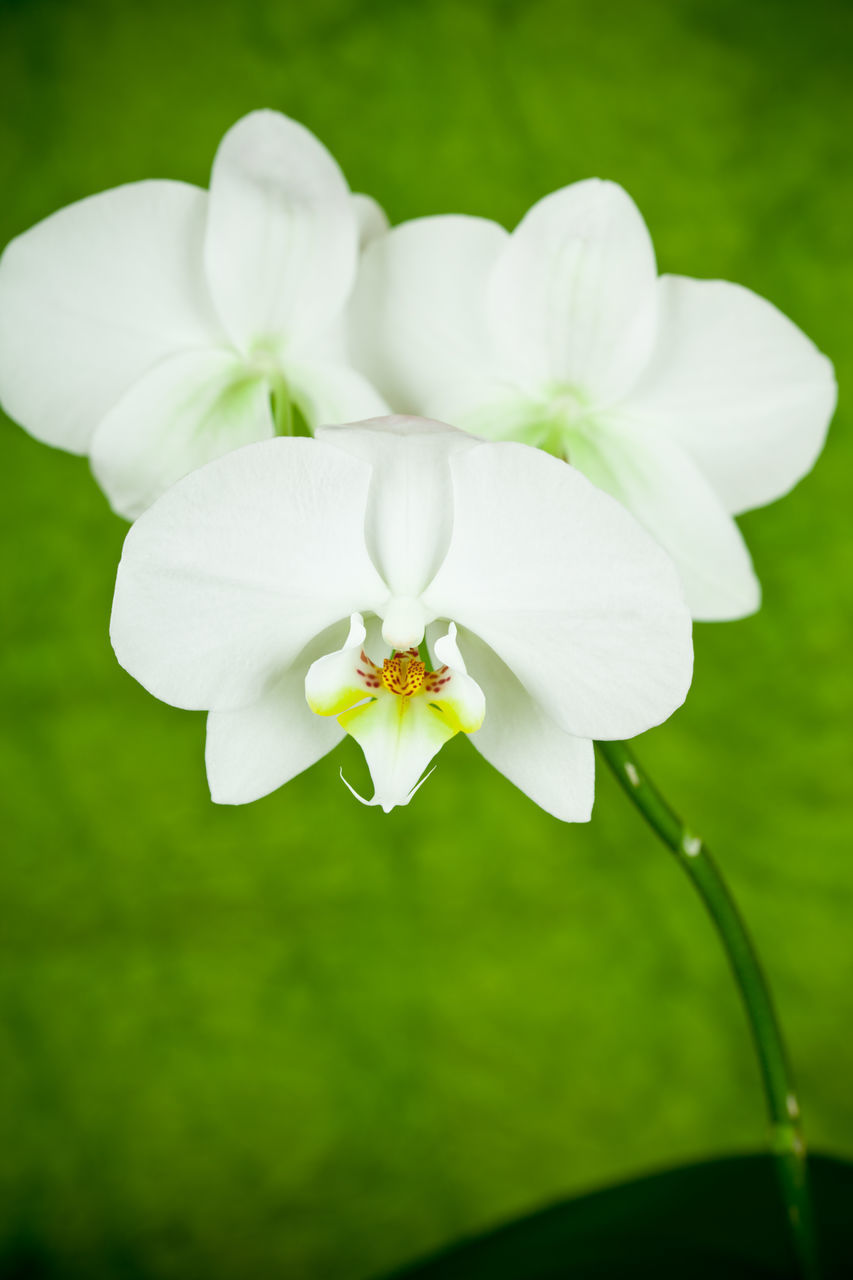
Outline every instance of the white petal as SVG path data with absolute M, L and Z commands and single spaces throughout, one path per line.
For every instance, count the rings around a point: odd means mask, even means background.
M 614 183 L 591 179 L 557 191 L 535 204 L 515 230 L 492 275 L 488 305 L 502 363 L 535 384 L 546 382 L 564 384 L 606 401 L 632 384 L 645 362 L 654 336 L 653 314 L 656 274 L 654 251 L 642 217 L 627 193 Z
M 139 519 L 127 536 L 117 579 L 111 626 L 112 640 L 119 662 L 156 696 L 175 705 L 200 709 L 226 709 L 249 705 L 288 667 L 309 640 L 334 622 L 360 609 L 374 610 L 387 593 L 369 559 L 362 537 L 370 471 L 362 462 L 313 439 L 279 438 L 235 451 L 180 480 Z
M 411 598 L 417 597 L 434 574 L 447 549 L 453 517 L 449 457 L 478 445 L 478 441 L 441 423 L 410 417 L 390 417 L 321 430 L 317 438 L 370 462 L 373 472 L 365 534 L 373 560 L 393 594 Z
M 139 376 L 169 353 L 221 342 L 221 330 L 212 308 L 203 274 L 202 249 L 207 193 L 179 182 L 151 181 L 132 184 L 85 199 L 52 215 L 10 243 L 0 261 L 0 398 L 7 413 L 41 441 L 75 452 L 86 452 L 92 433 L 105 413 Z
M 457 626 L 451 622 L 447 634 L 436 639 L 433 644 L 433 651 L 440 666 L 426 676 L 425 685 L 426 696 L 431 706 L 440 711 L 450 725 L 455 725 L 456 730 L 470 734 L 479 730 L 483 724 L 486 708 L 485 696 L 479 684 L 468 673 L 457 642 Z
M 660 327 L 652 362 L 624 409 L 635 419 L 672 434 L 695 458 L 732 514 L 768 503 L 783 495 L 810 470 L 821 450 L 837 397 L 832 366 L 805 334 L 769 302 L 745 288 L 730 283 L 665 276 L 660 279 Z
M 562 821 L 589 821 L 594 797 L 594 750 L 590 739 L 575 737 L 558 728 L 531 697 L 513 674 L 485 644 L 470 632 L 464 632 L 463 642 L 472 673 L 485 694 L 488 713 L 481 728 L 471 736 L 472 743 L 488 761 L 539 806 Z
M 438 664 L 451 668 L 457 672 L 467 673 L 467 668 L 458 645 L 458 630 L 455 623 L 451 622 L 445 635 L 438 634 L 432 645 L 432 651 Z
M 446 558 L 422 599 L 434 616 L 452 618 L 480 636 L 502 659 L 558 726 L 580 738 L 630 737 L 665 719 L 685 698 L 692 671 L 691 624 L 674 567 L 666 554 L 620 505 L 563 462 L 522 444 L 484 444 L 451 457 L 455 527 Z
M 133 520 L 176 480 L 207 462 L 245 444 L 272 437 L 275 433 L 271 411 L 269 386 L 263 378 L 249 376 L 242 361 L 229 352 L 210 350 L 183 354 L 166 359 L 137 381 L 105 416 L 91 443 L 92 469 L 116 512 Z
M 369 698 L 375 697 L 381 686 L 379 671 L 364 651 L 366 632 L 361 615 L 357 613 L 352 615 L 349 633 L 343 647 L 335 651 L 318 654 L 303 677 L 303 698 L 312 713 L 320 717 L 336 717 Z
M 485 377 L 459 386 L 445 396 L 437 396 L 434 402 L 433 416 L 471 434 L 494 441 L 511 440 L 539 447 L 553 432 L 554 414 L 548 399 L 525 392 L 522 388 L 506 379 Z
M 374 198 L 366 194 L 356 193 L 352 197 L 356 213 L 359 231 L 359 247 L 362 251 L 371 243 L 386 233 L 389 229 L 389 221 L 385 212 Z
M 424 412 L 434 397 L 470 378 L 473 372 L 498 368 L 488 329 L 485 306 L 488 277 L 509 234 L 497 224 L 484 219 L 451 215 L 413 220 L 395 228 L 369 246 L 363 257 L 349 310 L 352 357 L 394 408 L 408 412 Z
M 591 427 L 586 436 L 574 436 L 569 446 L 570 461 L 596 484 L 622 502 L 669 553 L 680 573 L 687 603 L 695 619 L 720 620 L 739 618 L 756 611 L 760 604 L 760 591 L 749 553 L 737 526 L 695 464 L 674 440 L 647 429 L 639 432 L 626 428 L 618 432 L 604 425 Z
M 285 361 L 284 374 L 293 396 L 311 429 L 315 432 L 322 425 L 355 422 L 387 414 L 387 406 L 380 395 L 364 376 L 343 363 L 296 358 Z
M 324 719 L 313 714 L 306 704 L 304 690 L 305 673 L 313 658 L 336 642 L 335 632 L 328 630 L 313 641 L 286 672 L 255 702 L 244 708 L 210 712 L 207 719 L 206 764 L 212 799 L 219 804 L 241 804 L 253 801 L 272 792 L 327 754 L 345 735 L 335 719 Z
M 213 164 L 205 255 L 211 289 L 223 322 L 234 340 L 243 350 L 266 339 L 318 332 L 341 310 L 351 289 L 356 267 L 358 218 L 345 178 L 331 155 L 307 129 L 275 111 L 256 111 L 240 120 L 224 135 Z

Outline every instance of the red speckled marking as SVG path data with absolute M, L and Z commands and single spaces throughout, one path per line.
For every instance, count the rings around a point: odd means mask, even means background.
M 419 659 L 417 649 L 413 648 L 404 652 L 395 652 L 391 657 L 384 660 L 381 676 L 382 682 L 389 691 L 404 697 L 409 697 L 420 690 L 425 683 L 426 669 L 423 663 Z

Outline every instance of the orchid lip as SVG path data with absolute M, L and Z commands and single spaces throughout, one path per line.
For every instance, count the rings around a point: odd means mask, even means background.
M 362 746 L 374 783 L 374 797 L 362 803 L 381 806 L 384 811 L 409 802 L 424 780 L 424 772 L 443 744 L 459 732 L 472 733 L 480 727 L 485 713 L 485 697 L 476 682 L 466 673 L 455 642 L 456 627 L 451 622 L 447 635 L 434 644 L 437 659 L 443 664 L 430 671 L 415 646 L 395 650 L 379 664 L 371 658 L 365 645 L 366 629 L 359 614 L 352 616 L 349 635 L 345 647 L 314 662 L 305 677 L 306 702 L 317 715 L 337 718 L 339 725 Z

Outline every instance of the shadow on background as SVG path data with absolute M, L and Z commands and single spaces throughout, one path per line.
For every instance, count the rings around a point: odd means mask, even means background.
M 550 1280 L 571 1275 L 572 1280 L 632 1276 L 738 1280 L 759 1277 L 783 1279 L 797 1274 L 786 1244 L 786 1227 L 770 1157 L 750 1156 L 703 1163 L 657 1174 L 559 1204 L 456 1247 L 414 1267 L 397 1272 L 391 1280 Z M 821 1253 L 827 1279 L 853 1276 L 853 1165 L 819 1156 L 810 1160 Z
M 797 1278 L 771 1159 L 763 1154 L 700 1163 L 648 1176 L 552 1206 L 394 1272 L 387 1280 L 597 1280 L 616 1280 L 627 1275 L 668 1280 L 793 1280 Z M 33 1236 L 10 1242 L 0 1256 L 1 1280 L 78 1280 L 92 1276 L 131 1277 L 135 1280 L 162 1280 L 169 1269 L 139 1259 L 132 1240 L 113 1240 L 109 1259 L 84 1255 L 62 1262 Z M 843 1280 L 853 1274 L 853 1164 L 822 1156 L 810 1159 L 823 1280 Z M 228 1273 L 227 1261 L 221 1273 L 213 1266 L 206 1280 Z M 296 1271 L 285 1275 L 296 1280 Z

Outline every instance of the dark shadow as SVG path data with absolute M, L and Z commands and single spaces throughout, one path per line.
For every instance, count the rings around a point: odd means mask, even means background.
M 658 1280 L 793 1280 L 796 1272 L 771 1161 L 767 1156 L 748 1156 L 698 1164 L 650 1176 L 554 1206 L 443 1251 L 439 1255 L 394 1273 L 388 1280 L 556 1280 L 606 1280 L 653 1276 Z M 853 1278 L 853 1165 L 825 1156 L 810 1159 L 817 1226 L 826 1280 Z

